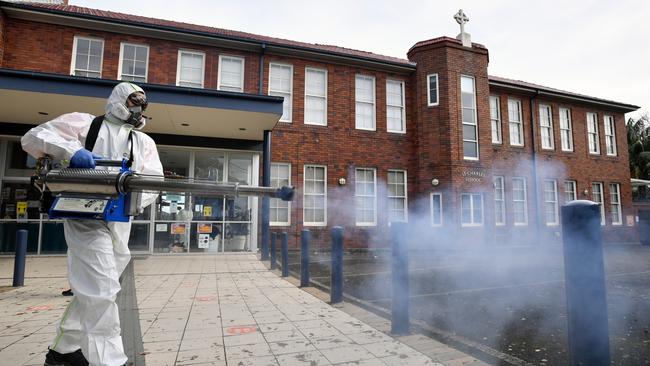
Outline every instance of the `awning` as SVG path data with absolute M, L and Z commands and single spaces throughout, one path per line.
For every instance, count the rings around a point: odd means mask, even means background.
M 148 121 L 144 131 L 149 133 L 231 139 L 263 141 L 263 130 L 272 130 L 281 116 L 283 98 L 270 96 L 152 84 L 138 83 L 147 93 L 149 104 L 146 114 L 153 119 Z M 104 114 L 104 106 L 112 88 L 120 81 L 4 69 L 0 69 L 0 122 L 35 125 L 42 123 L 62 114 L 72 112 L 86 112 L 95 115 Z
M 631 178 L 631 183 L 632 187 L 646 186 L 650 186 L 650 180 L 646 180 Z

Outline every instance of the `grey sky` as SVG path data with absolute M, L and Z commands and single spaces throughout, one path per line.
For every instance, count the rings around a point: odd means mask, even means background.
M 330 44 L 404 58 L 409 48 L 418 41 L 445 35 L 455 37 L 460 29 L 451 16 L 461 7 L 471 19 L 466 28 L 474 41 L 485 45 L 490 51 L 489 74 L 527 81 L 547 86 L 641 106 L 642 111 L 626 115 L 634 117 L 650 111 L 650 17 L 650 1 L 643 0 L 595 1 L 549 0 L 541 1 L 509 0 L 445 1 L 403 0 L 398 1 L 370 0 L 334 0 L 320 1 L 278 0 L 224 1 L 190 0 L 182 1 L 70 0 L 71 5 L 76 5 L 223 28 L 313 43 Z

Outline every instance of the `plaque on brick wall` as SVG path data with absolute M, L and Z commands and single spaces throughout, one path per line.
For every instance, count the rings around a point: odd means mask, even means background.
M 479 170 L 463 170 L 461 174 L 466 182 L 468 182 L 481 183 L 483 179 L 486 175 L 485 171 Z

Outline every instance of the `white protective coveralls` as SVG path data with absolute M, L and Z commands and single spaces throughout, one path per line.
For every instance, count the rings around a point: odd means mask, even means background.
M 69 353 L 81 349 L 91 366 L 118 366 L 127 362 L 123 347 L 116 296 L 120 289 L 119 278 L 130 260 L 128 245 L 131 223 L 109 222 L 98 220 L 65 220 L 64 231 L 68 249 L 68 278 L 74 297 L 57 325 L 57 334 L 50 348 L 60 353 Z M 49 155 L 56 159 L 69 160 L 74 153 L 84 147 L 87 134 L 94 116 L 84 113 L 69 113 L 34 128 L 27 132 L 21 141 L 23 149 L 36 158 Z M 134 126 L 112 116 L 111 111 L 115 103 L 125 104 L 129 95 L 143 89 L 131 83 L 120 83 L 113 90 L 106 105 L 106 115 L 92 152 L 105 159 L 118 160 L 130 157 L 129 133 Z M 163 171 L 155 143 L 150 137 L 139 131 L 133 131 L 133 171 L 145 174 L 162 175 Z M 142 204 L 145 208 L 156 199 L 157 194 L 143 194 Z

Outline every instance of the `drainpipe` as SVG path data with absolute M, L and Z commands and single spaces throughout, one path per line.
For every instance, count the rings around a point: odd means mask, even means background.
M 264 57 L 266 48 L 266 44 L 262 43 L 261 47 L 261 51 L 259 59 L 259 75 L 258 90 L 258 94 L 261 95 L 263 94 L 263 87 L 264 67 Z
M 537 218 L 535 221 L 536 225 L 536 233 L 535 238 L 538 245 L 541 243 L 540 237 L 542 230 L 541 225 L 542 213 L 540 209 L 539 192 L 539 186 L 537 170 L 536 141 L 536 129 L 535 106 L 535 102 L 540 93 L 538 89 L 535 95 L 530 100 L 530 117 L 531 125 L 530 123 L 532 152 L 532 172 L 534 192 L 534 198 L 535 210 Z

